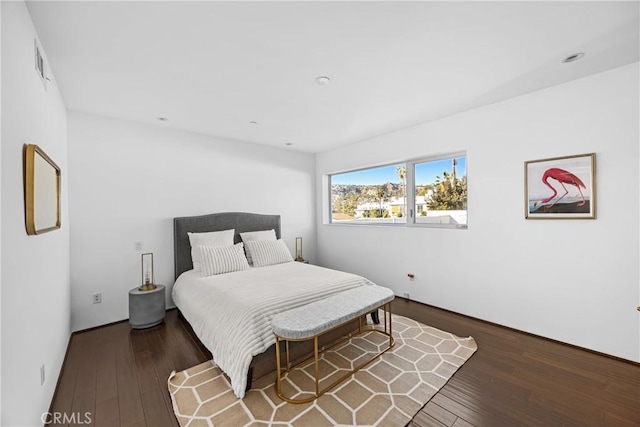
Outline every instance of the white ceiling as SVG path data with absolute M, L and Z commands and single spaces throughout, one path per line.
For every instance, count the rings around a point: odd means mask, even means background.
M 171 127 L 228 139 L 260 143 L 310 152 L 319 152 L 638 61 L 639 57 L 639 2 L 454 2 L 372 2 L 357 1 L 327 2 L 27 2 L 29 10 L 68 109 Z M 566 65 L 562 59 L 576 52 L 585 52 L 584 59 Z M 322 87 L 313 81 L 319 76 L 330 76 L 331 84 Z M 168 117 L 168 122 L 159 122 L 156 117 Z

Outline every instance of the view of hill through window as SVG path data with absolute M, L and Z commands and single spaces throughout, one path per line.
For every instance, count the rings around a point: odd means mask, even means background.
M 333 223 L 353 222 L 358 223 L 407 223 L 407 212 L 415 212 L 415 218 L 410 219 L 416 224 L 444 224 L 466 226 L 467 220 L 467 191 L 466 156 L 459 156 L 429 161 L 401 163 L 331 175 L 331 210 Z M 413 183 L 407 184 L 407 168 L 412 168 Z M 414 188 L 412 199 L 408 200 L 407 188 Z

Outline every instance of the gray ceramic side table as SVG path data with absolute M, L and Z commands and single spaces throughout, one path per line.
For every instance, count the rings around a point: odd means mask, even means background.
M 160 324 L 164 319 L 166 310 L 165 295 L 165 286 L 161 285 L 157 285 L 155 289 L 147 291 L 142 291 L 137 288 L 129 290 L 129 322 L 133 329 L 142 329 L 151 327 Z

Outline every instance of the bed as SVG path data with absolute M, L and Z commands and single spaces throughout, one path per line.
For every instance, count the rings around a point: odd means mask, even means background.
M 200 342 L 210 351 L 215 362 L 228 376 L 236 396 L 242 398 L 251 382 L 252 369 L 260 364 L 271 367 L 256 374 L 256 378 L 270 370 L 275 369 L 275 362 L 268 355 L 273 349 L 275 340 L 270 325 L 271 318 L 277 314 L 322 299 L 339 292 L 373 283 L 360 276 L 297 262 L 287 262 L 208 276 L 193 269 L 190 240 L 187 233 L 201 233 L 234 229 L 234 243 L 242 241 L 239 233 L 274 230 L 277 239 L 281 238 L 281 223 L 279 215 L 266 215 L 238 212 L 227 212 L 194 217 L 174 218 L 175 272 L 176 281 L 172 293 L 174 302 Z M 326 338 L 330 341 L 353 329 L 353 325 L 349 325 Z

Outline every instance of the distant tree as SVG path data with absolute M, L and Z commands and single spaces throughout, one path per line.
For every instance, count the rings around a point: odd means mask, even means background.
M 333 206 L 332 211 L 334 213 L 342 213 L 344 208 L 343 203 L 344 205 L 344 197 L 340 194 L 334 198 Z
M 406 172 L 406 168 L 403 164 L 402 166 L 398 165 L 397 167 L 396 165 L 396 172 L 401 181 L 402 185 L 401 192 L 402 192 L 403 200 L 403 205 L 401 208 L 400 214 L 402 212 L 406 206 Z M 398 215 L 399 218 L 402 215 Z
M 433 189 L 433 185 L 429 184 L 425 185 L 418 187 L 417 196 L 425 196 L 427 195 L 429 191 Z
M 379 201 L 379 206 L 380 206 L 378 214 L 380 215 L 376 217 L 382 217 L 382 213 L 383 209 L 382 205 L 385 194 L 385 188 L 382 186 L 377 186 L 375 190 L 376 199 Z
M 346 199 L 343 205 L 343 213 L 344 213 L 352 217 L 356 216 L 355 215 L 356 209 L 359 203 L 359 201 L 360 197 L 358 195 L 354 194 L 349 194 Z
M 436 180 L 433 185 L 433 191 L 427 203 L 430 210 L 464 210 L 467 206 L 467 180 L 465 175 L 460 179 L 444 171 L 442 178 L 436 175 Z

